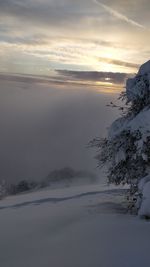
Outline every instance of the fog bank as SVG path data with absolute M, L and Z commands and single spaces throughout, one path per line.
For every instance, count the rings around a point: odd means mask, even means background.
M 93 138 L 97 136 L 105 136 L 107 128 L 118 114 L 117 110 L 105 106 L 117 96 L 109 94 L 103 94 L 95 90 L 84 87 L 70 86 L 66 85 L 60 86 L 54 84 L 42 83 L 27 81 L 22 82 L 18 81 L 2 80 L 0 88 L 0 123 L 1 127 L 0 142 L 0 179 L 5 179 L 9 181 L 14 181 L 28 178 L 35 179 L 39 179 L 46 176 L 51 170 L 68 166 L 78 169 L 83 169 L 92 171 L 96 171 L 96 162 L 93 158 L 93 151 L 86 147 L 88 142 Z

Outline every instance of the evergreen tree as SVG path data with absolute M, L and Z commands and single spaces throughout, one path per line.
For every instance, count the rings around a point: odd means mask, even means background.
M 126 88 L 125 92 L 121 93 L 120 99 L 125 102 L 124 108 L 120 107 L 123 111 L 122 116 L 113 123 L 110 128 L 108 133 L 108 137 L 103 139 L 95 139 L 91 142 L 91 146 L 98 147 L 98 152 L 96 157 L 100 167 L 107 163 L 108 171 L 108 182 L 113 183 L 117 185 L 122 184 L 130 184 L 130 195 L 134 196 L 134 200 L 137 200 L 137 196 L 140 196 L 139 188 L 138 186 L 140 181 L 146 176 L 150 173 L 150 60 L 140 67 L 139 71 L 134 78 L 129 78 L 126 83 Z

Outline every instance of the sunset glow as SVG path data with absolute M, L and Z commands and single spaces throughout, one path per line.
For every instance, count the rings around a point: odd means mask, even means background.
M 136 6 L 131 0 L 125 5 L 125 1 L 111 0 L 106 0 L 102 2 L 87 0 L 78 1 L 66 0 L 62 2 L 55 0 L 32 1 L 34 0 L 19 1 L 11 0 L 6 1 L 2 0 L 0 3 L 0 11 L 1 15 L 0 26 L 0 54 L 1 58 L 0 67 L 0 72 L 7 73 L 16 73 L 25 74 L 44 75 L 51 76 L 51 71 L 59 70 L 78 71 L 89 71 L 122 73 L 129 74 L 136 73 L 138 66 L 148 58 L 150 50 L 149 47 L 150 38 L 149 29 L 149 14 L 148 12 L 150 5 L 148 0 L 144 1 L 144 8 L 141 0 L 136 1 Z M 109 80 L 109 73 L 108 80 L 102 81 L 96 81 L 96 84 L 103 82 L 106 87 Z

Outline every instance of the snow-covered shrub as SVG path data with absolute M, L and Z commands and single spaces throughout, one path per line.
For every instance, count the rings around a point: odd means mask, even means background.
M 6 188 L 6 184 L 5 180 L 2 180 L 0 183 L 0 199 L 4 198 L 5 197 L 7 192 Z
M 99 148 L 98 153 L 96 157 L 100 167 L 107 163 L 108 169 L 108 182 L 116 184 L 130 184 L 130 196 L 133 196 L 134 201 L 139 203 L 135 205 L 141 212 L 140 205 L 143 205 L 142 199 L 143 201 L 142 193 L 144 196 L 145 192 L 144 193 L 139 190 L 139 185 L 140 181 L 150 173 L 150 60 L 140 67 L 139 71 L 135 77 L 127 80 L 126 84 L 126 88 L 125 92 L 121 93 L 120 98 L 125 101 L 126 107 L 126 112 L 122 114 L 122 116 L 113 123 L 110 128 L 108 133 L 108 137 L 104 139 L 94 139 L 90 144 Z M 150 208 L 150 197 L 149 199 L 149 210 Z M 149 189 L 150 187 L 150 181 L 149 183 Z

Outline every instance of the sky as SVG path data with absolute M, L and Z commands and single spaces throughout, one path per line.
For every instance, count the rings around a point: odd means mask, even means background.
M 127 78 L 135 75 L 140 65 L 149 59 L 150 49 L 150 23 L 149 16 L 150 0 L 101 0 L 0 0 L 0 124 L 1 128 L 0 141 L 0 179 L 12 181 L 28 178 L 39 179 L 46 176 L 52 170 L 68 166 L 78 169 L 86 169 L 94 171 L 97 165 L 93 158 L 95 154 L 91 150 L 87 150 L 87 143 L 95 137 L 101 137 L 107 135 L 107 129 L 113 121 L 119 114 L 118 110 L 106 107 L 109 102 L 116 99 L 124 87 Z
M 92 85 L 98 88 L 105 88 L 107 92 L 119 91 L 126 78 L 131 74 L 136 73 L 139 65 L 143 63 L 149 59 L 150 27 L 149 15 L 150 5 L 149 0 L 138 0 L 134 1 L 128 0 L 75 0 L 0 0 L 0 72 L 7 73 L 15 73 L 45 76 L 48 76 L 54 81 L 71 84 L 76 83 Z

